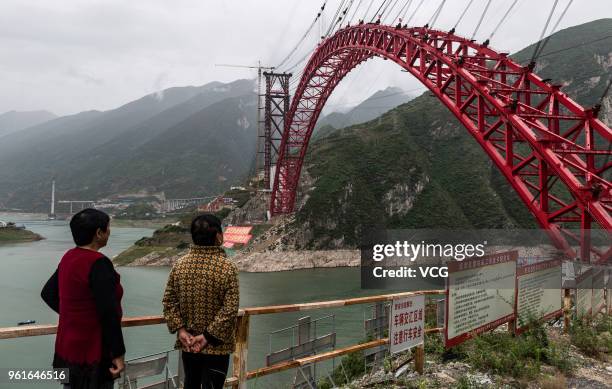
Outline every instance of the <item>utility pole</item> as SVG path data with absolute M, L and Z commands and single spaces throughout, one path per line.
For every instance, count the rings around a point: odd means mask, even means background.
M 48 216 L 49 219 L 55 219 L 56 215 L 55 214 L 55 179 L 53 179 L 52 182 L 51 199 L 50 212 Z

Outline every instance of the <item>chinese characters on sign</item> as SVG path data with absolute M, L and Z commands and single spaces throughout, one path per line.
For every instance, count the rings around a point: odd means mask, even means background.
M 448 266 L 446 319 L 445 334 L 445 347 L 451 347 L 461 343 L 475 335 L 492 329 L 513 319 L 514 313 L 516 266 L 518 255 L 517 251 L 513 251 L 489 255 L 479 258 L 461 261 L 451 261 Z
M 518 333 L 526 327 L 530 319 L 545 320 L 562 315 L 561 274 L 561 260 L 551 260 L 517 268 L 517 320 L 516 327 Z
M 423 295 L 418 295 L 404 298 L 394 299 L 391 305 L 391 314 L 389 322 L 389 331 L 390 351 L 392 355 L 409 349 L 413 347 L 424 343 L 425 321 L 425 299 Z

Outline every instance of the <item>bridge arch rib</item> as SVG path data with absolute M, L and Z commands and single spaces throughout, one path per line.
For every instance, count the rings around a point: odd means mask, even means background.
M 538 77 L 529 66 L 521 66 L 503 53 L 499 53 L 488 47 L 446 32 L 424 28 L 403 28 L 374 24 L 361 24 L 342 29 L 321 43 L 309 59 L 293 98 L 286 120 L 280 147 L 270 205 L 271 215 L 293 213 L 301 170 L 311 135 L 324 104 L 339 82 L 357 65 L 373 57 L 380 57 L 391 60 L 412 74 L 450 110 L 479 144 L 501 172 L 542 227 L 548 231 L 555 245 L 570 254 L 587 260 L 593 256 L 599 261 L 607 261 L 612 254 L 610 247 L 602 251 L 593 247 L 590 240 L 590 229 L 600 229 L 612 233 L 612 184 L 604 176 L 612 166 L 609 160 L 612 130 L 597 119 L 596 109 L 585 109 L 561 92 L 558 86 L 552 85 Z M 556 182 L 567 195 L 559 196 L 550 189 Z

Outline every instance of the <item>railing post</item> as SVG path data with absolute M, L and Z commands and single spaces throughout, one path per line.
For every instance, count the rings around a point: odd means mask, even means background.
M 424 344 L 422 344 L 417 346 L 416 345 L 414 359 L 415 369 L 421 376 L 424 372 L 424 368 L 425 356 Z
M 244 315 L 238 317 L 236 332 L 236 349 L 233 356 L 233 376 L 236 377 L 237 381 L 234 385 L 234 389 L 247 389 L 247 363 L 248 345 L 249 323 L 249 315 L 245 313 Z
M 515 319 L 508 321 L 508 331 L 511 336 L 515 336 L 516 334 L 515 330 L 516 326 L 516 319 Z
M 563 327 L 564 333 L 568 333 L 569 331 L 571 316 L 571 298 L 570 289 L 564 289 L 563 307 L 564 329 Z

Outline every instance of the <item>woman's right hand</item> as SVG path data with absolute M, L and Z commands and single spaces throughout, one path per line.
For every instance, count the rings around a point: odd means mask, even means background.
M 124 356 L 119 356 L 121 357 L 114 358 L 112 361 L 112 365 L 109 369 L 110 372 L 113 378 L 117 378 L 119 377 L 121 373 L 125 368 Z

